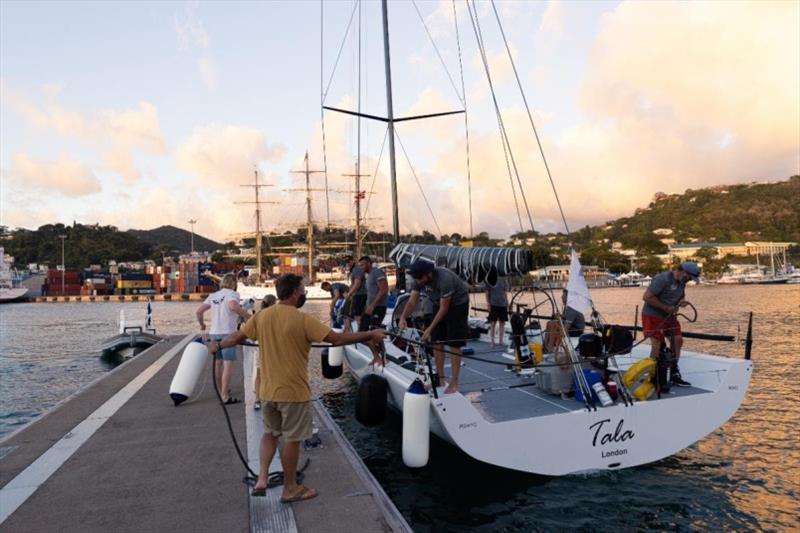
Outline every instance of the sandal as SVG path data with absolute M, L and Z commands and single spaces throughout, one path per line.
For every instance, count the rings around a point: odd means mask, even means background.
M 300 485 L 300 490 L 294 496 L 286 498 L 285 496 L 280 498 L 281 503 L 289 503 L 312 499 L 318 495 L 316 489 Z
M 230 405 L 240 403 L 240 401 L 238 398 L 231 396 L 223 403 L 226 405 Z
M 265 497 L 266 495 L 267 488 L 263 488 L 254 488 L 251 492 L 251 496 L 256 497 Z

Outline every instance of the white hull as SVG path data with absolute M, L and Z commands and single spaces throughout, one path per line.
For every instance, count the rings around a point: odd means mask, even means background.
M 683 396 L 664 395 L 662 399 L 636 403 L 630 407 L 619 401 L 615 405 L 590 411 L 574 399 L 567 403 L 553 395 L 552 404 L 564 402 L 568 407 L 551 414 L 496 421 L 486 416 L 482 402 L 491 392 L 474 392 L 439 395 L 439 399 L 431 399 L 431 431 L 478 460 L 501 467 L 538 474 L 556 476 L 591 471 L 620 469 L 654 462 L 674 454 L 703 438 L 726 422 L 736 411 L 744 398 L 752 371 L 752 361 L 685 352 L 681 358 L 682 375 L 691 382 L 697 393 Z M 389 361 L 382 374 L 390 384 L 389 404 L 401 411 L 405 391 L 417 374 Z M 373 370 L 367 365 L 372 357 L 365 346 L 348 346 L 344 353 L 350 371 L 358 380 Z M 536 402 L 547 401 L 546 397 L 537 397 L 521 388 L 504 391 L 512 401 L 533 408 Z M 635 349 L 632 355 L 616 358 L 623 371 L 637 360 L 649 357 L 649 346 L 645 345 Z M 403 353 L 387 342 L 387 353 L 398 355 Z M 462 367 L 462 389 L 465 371 L 473 362 L 464 358 L 466 366 Z
M 277 296 L 276 290 L 274 285 L 257 286 L 253 285 L 247 285 L 240 282 L 237 286 L 237 291 L 242 299 L 252 298 L 256 300 L 261 300 L 267 295 Z M 306 286 L 307 300 L 330 300 L 331 296 L 330 292 L 324 290 L 317 284 Z
M 24 298 L 29 291 L 29 289 L 24 287 L 16 287 L 14 288 L 0 288 L 0 303 L 8 303 L 20 300 Z

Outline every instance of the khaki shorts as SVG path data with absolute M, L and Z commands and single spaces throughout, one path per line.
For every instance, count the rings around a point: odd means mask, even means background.
M 262 409 L 265 432 L 277 437 L 282 435 L 286 441 L 293 442 L 312 438 L 312 415 L 310 402 L 277 402 L 269 401 L 262 404 Z

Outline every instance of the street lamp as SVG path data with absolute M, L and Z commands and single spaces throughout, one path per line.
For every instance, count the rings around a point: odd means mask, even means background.
M 62 240 L 61 241 L 62 260 L 61 265 L 62 276 L 61 291 L 61 295 L 64 296 L 65 294 L 65 247 L 64 243 L 67 236 L 62 234 L 57 237 Z
M 197 220 L 195 219 L 191 219 L 187 222 L 191 225 L 191 254 L 194 254 L 194 225 L 196 224 Z

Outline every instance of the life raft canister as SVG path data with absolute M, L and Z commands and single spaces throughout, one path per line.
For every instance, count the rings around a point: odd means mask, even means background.
M 622 379 L 623 382 L 628 389 L 632 391 L 634 396 L 640 401 L 645 401 L 653 394 L 655 387 L 651 380 L 656 371 L 656 361 L 650 358 L 646 358 L 636 362 L 626 371 Z
M 355 412 L 356 419 L 363 425 L 368 426 L 375 426 L 380 424 L 384 421 L 386 414 L 388 386 L 387 380 L 378 374 L 371 373 L 364 377 L 359 384 L 356 395 Z

